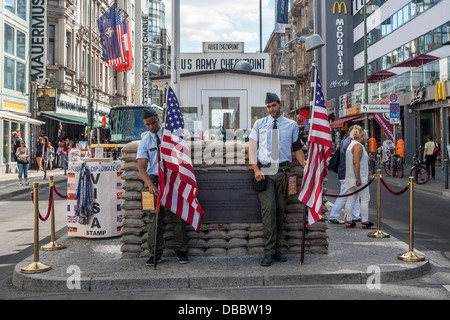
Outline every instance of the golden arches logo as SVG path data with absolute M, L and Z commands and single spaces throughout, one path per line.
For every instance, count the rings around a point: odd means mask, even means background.
M 333 11 L 332 9 L 333 16 L 336 12 L 336 5 L 338 9 L 338 13 L 341 14 L 342 12 L 342 8 L 344 8 L 344 14 L 347 14 L 347 7 L 344 1 L 335 1 L 333 5 Z
M 444 82 L 440 82 L 440 81 L 436 83 L 435 90 L 435 101 L 444 100 L 446 99 L 446 87 Z

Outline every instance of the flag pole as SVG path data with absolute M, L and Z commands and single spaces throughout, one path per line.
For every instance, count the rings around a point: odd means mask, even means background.
M 310 111 L 310 125 L 308 135 L 308 142 L 310 141 L 310 137 L 312 129 L 311 127 L 314 114 L 314 100 L 316 96 L 317 82 L 318 72 L 317 67 L 315 62 L 314 60 L 312 64 L 313 70 L 313 74 L 314 80 L 313 78 L 314 83 L 313 98 L 311 102 Z M 305 209 L 303 224 L 302 236 L 301 251 L 301 256 L 300 261 L 302 265 L 304 262 L 305 243 L 306 233 L 307 217 L 309 213 L 309 207 L 305 205 L 306 211 Z M 311 144 L 309 142 L 308 159 L 309 160 Z
M 154 264 L 153 266 L 155 271 L 157 268 L 157 247 L 158 235 L 159 213 L 159 209 L 157 205 L 156 205 L 157 210 L 156 217 L 155 235 L 154 244 Z M 163 105 L 163 114 L 161 126 L 162 132 L 162 137 L 161 142 L 164 137 L 165 123 L 167 104 L 168 85 L 166 82 L 164 97 L 165 99 Z M 160 151 L 159 154 L 160 160 L 158 165 L 161 165 L 163 160 L 162 154 Z M 159 180 L 160 182 L 159 172 L 159 168 L 158 171 L 158 187 L 160 190 Z M 156 198 L 156 204 L 159 202 Z M 159 197 L 159 193 L 158 195 L 157 199 Z

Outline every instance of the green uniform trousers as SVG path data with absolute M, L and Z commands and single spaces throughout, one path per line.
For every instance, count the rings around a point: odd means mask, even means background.
M 283 196 L 282 189 L 282 182 L 283 172 L 276 173 L 278 174 L 264 176 L 267 181 L 267 186 L 265 190 L 259 193 L 259 197 L 261 206 L 262 221 L 263 227 L 264 254 L 275 255 L 276 250 L 280 250 L 279 241 L 281 234 L 287 203 L 287 197 Z
M 158 215 L 158 225 L 157 248 L 157 255 L 162 256 L 164 245 L 163 235 L 164 229 L 163 230 L 164 222 L 164 214 L 168 215 L 170 221 L 173 225 L 173 232 L 174 250 L 176 253 L 181 252 L 188 253 L 188 240 L 186 228 L 186 222 L 180 217 L 169 210 L 161 206 Z M 156 218 L 156 214 L 150 214 L 150 218 L 151 224 L 148 235 L 147 244 L 151 256 L 155 255 L 154 254 L 155 232 Z M 156 186 L 158 186 L 158 176 L 150 176 L 152 183 Z

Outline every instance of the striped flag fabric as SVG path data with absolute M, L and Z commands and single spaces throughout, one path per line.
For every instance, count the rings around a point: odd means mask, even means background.
M 326 161 L 331 156 L 333 148 L 332 143 L 330 126 L 324 98 L 318 73 L 317 67 L 315 65 L 315 97 L 312 112 L 312 117 L 310 125 L 309 142 L 309 151 L 307 164 L 304 171 L 304 175 L 298 198 L 303 203 L 308 207 L 308 226 L 316 222 L 322 218 L 323 186 L 323 181 L 327 174 L 327 168 Z
M 122 63 L 114 67 L 114 70 L 119 72 L 128 71 L 132 69 L 133 58 L 132 45 L 130 32 L 129 27 L 129 23 L 127 19 L 122 20 L 122 30 L 123 34 L 122 38 L 123 42 L 123 50 L 125 54 L 125 61 Z
M 197 199 L 198 192 L 198 188 L 194 172 L 189 148 L 183 137 L 184 122 L 179 103 L 177 98 L 172 88 L 168 85 L 167 96 L 167 101 L 164 132 L 162 138 L 160 163 L 158 173 L 159 192 L 157 200 L 158 211 L 161 205 L 179 216 L 188 223 L 193 226 L 198 234 L 200 231 L 200 222 L 204 212 Z
M 121 64 L 124 63 L 126 58 L 123 43 L 123 29 L 121 15 L 120 11 L 115 12 L 115 21 L 116 33 L 118 45 L 119 52 L 119 56 L 115 59 L 108 61 L 109 64 L 112 65 L 116 66 Z
M 114 61 L 120 57 L 120 50 L 119 39 L 117 35 L 117 28 L 116 24 L 117 18 L 117 14 L 115 9 L 115 5 L 113 4 L 97 21 L 98 26 L 100 35 L 102 51 L 103 60 L 107 62 L 109 65 L 113 65 L 113 61 Z

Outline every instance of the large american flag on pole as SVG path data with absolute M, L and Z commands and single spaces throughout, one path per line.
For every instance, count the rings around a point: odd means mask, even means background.
M 330 126 L 324 98 L 318 73 L 317 66 L 314 67 L 315 77 L 315 97 L 312 110 L 312 119 L 310 125 L 309 142 L 309 151 L 307 164 L 305 168 L 303 180 L 298 199 L 308 207 L 308 226 L 321 219 L 322 215 L 323 189 L 323 180 L 327 174 L 327 168 L 326 161 L 331 156 L 333 148 L 332 145 Z
M 198 234 L 200 230 L 200 222 L 201 218 L 204 213 L 197 199 L 198 189 L 189 149 L 187 144 L 183 137 L 184 122 L 178 100 L 172 88 L 168 85 L 167 100 L 167 104 L 165 118 L 165 125 L 161 145 L 161 157 L 158 175 L 159 188 L 160 188 L 157 200 L 158 209 L 163 206 L 179 216 L 188 223 L 193 226 Z

